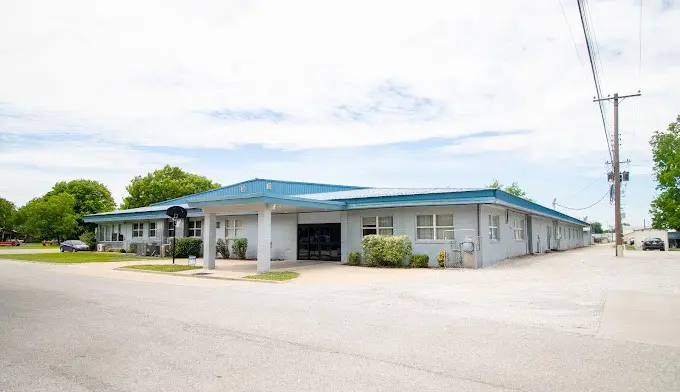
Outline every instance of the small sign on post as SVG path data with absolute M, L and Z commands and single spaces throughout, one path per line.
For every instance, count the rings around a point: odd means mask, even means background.
M 196 256 L 189 256 L 188 259 L 188 265 L 191 266 L 195 266 L 196 264 Z

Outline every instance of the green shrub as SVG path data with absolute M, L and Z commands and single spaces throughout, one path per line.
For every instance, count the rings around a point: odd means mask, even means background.
M 363 238 L 362 243 L 363 258 L 366 265 L 374 267 L 379 266 L 388 266 L 399 267 L 403 265 L 403 261 L 412 253 L 412 246 L 410 241 L 407 236 L 391 236 L 369 235 Z
M 78 238 L 87 245 L 92 250 L 96 249 L 97 239 L 96 240 L 96 235 L 94 232 L 90 231 L 86 231 Z
M 384 236 L 386 242 L 383 250 L 384 252 L 383 257 L 386 262 L 396 267 L 400 267 L 404 265 L 403 262 L 412 254 L 412 246 L 411 242 L 407 236 Z
M 362 246 L 363 260 L 365 265 L 372 267 L 384 265 L 383 250 L 385 243 L 383 236 L 375 235 L 368 235 L 363 237 L 362 242 Z
M 113 248 L 110 248 L 106 249 L 106 252 L 113 253 L 111 252 L 115 252 L 115 249 Z
M 232 250 L 236 258 L 241 260 L 245 260 L 248 244 L 248 240 L 245 238 L 236 238 L 233 243 L 232 246 Z
M 126 253 L 125 249 L 121 248 L 117 250 L 119 251 L 117 252 L 122 253 Z
M 177 238 L 170 241 L 170 253 L 171 257 L 174 249 L 174 256 L 181 258 L 187 258 L 190 256 L 201 256 L 202 251 L 203 241 L 199 238 L 188 237 L 190 238 Z
M 361 261 L 361 257 L 359 253 L 357 252 L 350 252 L 348 256 L 348 264 L 351 265 L 360 265 Z
M 132 253 L 136 254 L 137 252 L 137 245 L 139 244 L 134 243 L 130 243 L 128 247 L 128 253 Z
M 447 252 L 443 251 L 440 251 L 437 259 L 439 267 L 445 267 L 446 261 L 448 260 L 448 256 Z
M 229 250 L 227 244 L 225 240 L 221 238 L 218 238 L 216 244 L 216 250 L 219 255 L 226 259 L 230 256 Z
M 409 266 L 413 268 L 428 268 L 429 260 L 429 256 L 424 254 L 415 254 L 413 255 L 412 255 L 409 262 Z

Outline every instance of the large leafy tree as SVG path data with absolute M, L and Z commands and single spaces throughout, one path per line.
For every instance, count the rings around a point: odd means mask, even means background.
M 604 231 L 600 222 L 592 222 L 591 225 L 593 234 L 600 234 L 604 233 Z
M 75 199 L 74 212 L 80 217 L 91 214 L 103 212 L 112 211 L 115 207 L 115 203 L 110 191 L 104 184 L 93 180 L 80 179 L 67 182 L 60 182 L 54 185 L 51 191 L 45 195 L 46 198 L 56 194 L 65 193 L 72 195 Z
M 25 235 L 37 240 L 46 239 L 65 239 L 73 237 L 77 233 L 78 227 L 77 216 L 74 211 L 76 201 L 75 197 L 67 193 L 61 193 L 39 198 L 35 198 L 20 208 L 17 212 L 17 218 L 20 231 Z
M 506 186 L 501 183 L 495 178 L 492 183 L 487 187 L 490 188 L 500 189 L 516 196 L 524 198 L 530 201 L 534 201 L 533 199 L 529 198 L 524 190 L 520 188 L 519 184 L 517 182 L 513 182 L 510 186 Z
M 655 131 L 650 142 L 652 149 L 654 164 L 654 171 L 657 182 L 658 197 L 652 201 L 650 211 L 654 228 L 680 230 L 680 115 L 671 123 L 665 131 Z
M 220 184 L 213 182 L 205 177 L 198 175 L 186 172 L 178 167 L 168 165 L 144 176 L 136 176 L 126 188 L 130 196 L 125 197 L 121 209 L 127 209 L 141 207 L 151 204 L 200 192 L 220 187 Z
M 5 199 L 0 197 L 0 228 L 12 229 L 14 225 L 14 217 L 16 210 L 16 206 L 11 202 Z

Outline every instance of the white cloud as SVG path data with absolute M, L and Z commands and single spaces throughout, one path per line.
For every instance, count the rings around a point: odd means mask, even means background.
M 0 17 L 0 135 L 36 135 L 57 140 L 64 132 L 94 139 L 95 144 L 77 145 L 78 154 L 36 146 L 3 153 L 0 162 L 32 164 L 71 173 L 96 172 L 120 165 L 120 172 L 106 174 L 126 180 L 159 163 L 172 163 L 175 157 L 163 155 L 139 158 L 134 146 L 233 148 L 249 143 L 294 150 L 353 147 L 459 136 L 481 131 L 532 131 L 496 138 L 468 139 L 458 146 L 442 146 L 441 152 L 485 155 L 465 158 L 468 166 L 479 166 L 499 153 L 515 153 L 520 163 L 539 162 L 559 172 L 568 161 L 585 170 L 599 169 L 608 154 L 596 106 L 591 100 L 593 89 L 575 3 L 565 3 L 568 19 L 579 49 L 580 64 L 558 2 L 514 1 L 451 2 L 430 0 L 417 2 L 371 1 L 172 1 L 123 0 L 114 2 L 29 0 L 4 4 Z M 648 139 L 653 130 L 663 128 L 678 114 L 676 104 L 680 99 L 680 37 L 677 33 L 678 7 L 662 13 L 659 5 L 644 2 L 642 76 L 638 79 L 638 9 L 635 2 L 591 2 L 592 19 L 602 53 L 604 93 L 630 93 L 642 87 L 644 97 L 625 101 L 621 105 L 622 156 L 649 165 Z M 284 121 L 230 121 L 205 114 L 216 110 L 256 111 L 266 109 L 286 115 Z M 390 84 L 401 86 L 403 93 L 436 103 L 420 113 L 383 89 Z M 374 113 L 354 122 L 333 114 L 341 105 L 370 113 L 376 106 L 386 113 Z M 105 143 L 126 146 L 126 158 Z M 385 163 L 376 165 L 388 167 L 395 161 L 383 157 Z M 37 178 L 46 177 L 36 168 Z
M 50 1 L 13 2 L 0 17 L 0 36 L 13 38 L 0 43 L 4 61 L 0 65 L 0 102 L 35 119 L 15 119 L 5 126 L 9 132 L 60 132 L 64 127 L 104 138 L 147 145 L 223 147 L 249 143 L 296 148 L 366 145 L 463 134 L 476 130 L 533 129 L 554 142 L 566 135 L 581 137 L 596 136 L 593 141 L 603 146 L 595 105 L 588 100 L 593 91 L 587 68 L 580 66 L 557 3 L 528 1 L 455 3 L 440 1 L 411 3 L 346 1 L 244 2 L 203 1 L 193 5 L 184 2 L 126 1 L 111 3 L 73 1 L 67 6 Z M 642 118 L 645 130 L 659 126 L 672 116 L 671 100 L 680 96 L 669 84 L 678 62 L 654 63 L 660 56 L 680 56 L 674 25 L 680 10 L 660 14 L 651 10 L 645 14 L 645 65 L 644 86 L 649 92 L 650 111 L 663 117 Z M 388 80 L 407 86 L 412 94 L 441 102 L 448 109 L 439 119 L 419 124 L 349 124 L 330 117 L 334 105 L 371 105 L 366 99 Z M 593 5 L 592 12 L 603 54 L 622 52 L 620 56 L 603 58 L 606 89 L 637 89 L 637 34 L 634 29 L 620 29 L 620 24 L 638 20 L 635 5 L 609 2 Z M 209 110 L 236 110 L 270 109 L 290 115 L 292 122 L 230 123 L 203 115 Z M 573 32 L 582 46 L 574 8 L 567 8 Z M 314 137 L 321 130 L 334 138 Z

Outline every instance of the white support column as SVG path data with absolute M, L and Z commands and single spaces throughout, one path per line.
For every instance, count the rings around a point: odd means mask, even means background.
M 257 256 L 257 273 L 263 273 L 269 271 L 271 263 L 271 240 L 272 236 L 271 232 L 272 228 L 271 221 L 271 210 L 268 205 L 265 209 L 258 211 L 258 223 L 257 227 L 258 233 Z
M 202 230 L 203 232 L 203 243 L 204 247 L 203 252 L 203 268 L 209 270 L 215 269 L 216 249 L 216 231 L 214 228 L 216 224 L 216 213 L 205 213 Z

